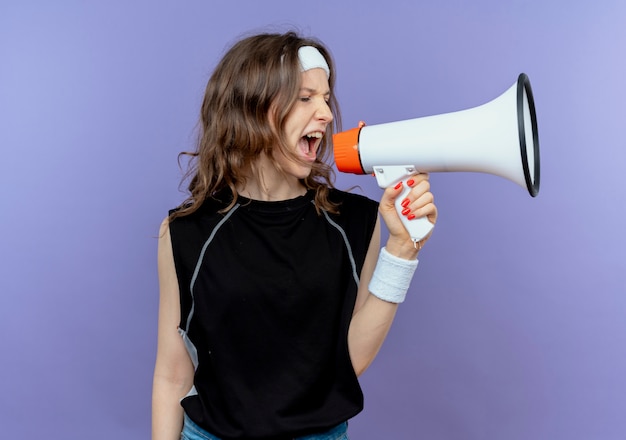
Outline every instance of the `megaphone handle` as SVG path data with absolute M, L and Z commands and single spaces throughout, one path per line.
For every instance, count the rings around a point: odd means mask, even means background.
M 409 220 L 406 216 L 402 215 L 404 208 L 401 204 L 408 194 L 411 188 L 404 184 L 402 191 L 395 202 L 395 206 L 402 222 L 409 234 L 411 238 L 414 242 L 420 241 L 430 233 L 434 226 L 426 217 Z M 385 166 L 373 166 L 374 174 L 380 187 L 385 188 L 390 186 L 394 186 L 405 178 L 418 173 L 415 166 L 411 165 L 387 165 Z
M 403 224 L 414 242 L 420 241 L 430 233 L 435 226 L 425 217 L 409 219 L 401 212 L 405 209 L 401 204 L 408 194 L 411 188 L 404 184 L 402 192 L 395 202 L 395 206 L 398 213 Z

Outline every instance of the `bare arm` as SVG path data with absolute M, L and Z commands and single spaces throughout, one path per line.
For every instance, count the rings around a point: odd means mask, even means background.
M 380 221 L 378 220 L 366 257 L 360 278 L 360 282 L 355 309 L 348 333 L 348 343 L 351 360 L 356 374 L 361 375 L 369 366 L 382 346 L 394 319 L 398 305 L 380 300 L 369 292 L 368 286 L 374 270 L 378 256 L 380 241 Z
M 348 342 L 351 359 L 356 374 L 360 375 L 367 369 L 378 353 L 391 327 L 399 304 L 384 301 L 371 294 L 368 287 L 377 263 L 380 244 L 380 221 L 377 221 L 374 233 L 370 243 L 360 278 L 360 283 L 355 308 L 348 335 Z M 397 257 L 409 260 L 416 258 L 418 252 L 401 222 L 394 205 L 394 200 L 400 192 L 400 188 L 387 188 L 381 200 L 379 211 L 385 222 L 390 233 L 389 238 L 385 246 L 388 252 Z M 437 218 L 437 212 L 428 181 L 428 175 L 418 175 L 412 179 L 407 215 L 412 214 L 417 218 L 425 216 L 434 224 Z M 428 237 L 422 240 L 422 245 L 427 241 Z
M 193 365 L 181 337 L 178 333 L 178 327 L 180 319 L 180 304 L 178 283 L 174 263 L 168 223 L 166 219 L 161 227 L 158 249 L 158 271 L 160 291 L 158 327 L 158 337 L 157 352 L 153 382 L 152 409 L 152 440 L 178 440 L 182 429 L 183 413 L 180 401 L 192 387 L 194 370 Z

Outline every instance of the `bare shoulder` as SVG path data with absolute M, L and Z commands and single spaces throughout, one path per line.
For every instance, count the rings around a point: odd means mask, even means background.
M 169 239 L 169 235 L 170 234 L 169 229 L 170 221 L 169 216 L 164 218 L 160 225 L 159 230 L 159 239 L 161 240 L 167 235 Z
M 160 271 L 173 265 L 173 254 L 170 231 L 170 222 L 168 216 L 162 222 L 159 229 L 158 244 L 158 259 L 159 267 Z

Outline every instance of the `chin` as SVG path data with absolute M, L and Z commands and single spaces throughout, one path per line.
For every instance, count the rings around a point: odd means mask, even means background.
M 311 175 L 311 171 L 310 169 L 305 172 L 300 173 L 297 175 L 296 176 L 299 180 L 303 180 L 307 178 Z
M 287 173 L 295 177 L 299 180 L 301 180 L 305 179 L 310 176 L 312 169 L 312 167 L 297 166 L 289 170 L 287 170 Z

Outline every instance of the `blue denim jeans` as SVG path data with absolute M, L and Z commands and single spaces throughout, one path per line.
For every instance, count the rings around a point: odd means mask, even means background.
M 197 425 L 185 414 L 183 430 L 181 434 L 181 440 L 220 440 L 220 438 L 213 435 L 204 430 Z M 349 440 L 347 433 L 347 421 L 338 425 L 330 430 L 323 433 L 315 434 L 294 438 L 294 440 Z

